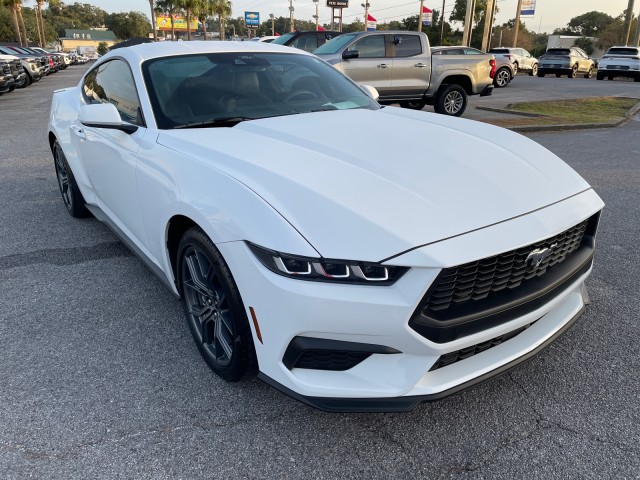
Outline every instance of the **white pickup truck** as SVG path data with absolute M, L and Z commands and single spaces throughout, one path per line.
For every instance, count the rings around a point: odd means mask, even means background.
M 406 108 L 422 109 L 426 105 L 433 105 L 435 112 L 459 117 L 467 107 L 467 95 L 491 96 L 496 65 L 493 55 L 457 56 L 438 55 L 432 56 L 428 38 L 425 33 L 406 31 L 368 31 L 344 34 L 333 39 L 317 49 L 313 53 L 327 62 L 359 84 L 366 84 L 375 87 L 380 95 L 379 102 L 383 104 L 397 103 Z

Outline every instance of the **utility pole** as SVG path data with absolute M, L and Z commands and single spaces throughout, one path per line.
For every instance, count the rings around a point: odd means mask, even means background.
M 421 32 L 422 32 L 423 11 L 424 7 L 424 0 L 421 0 L 420 3 L 420 8 L 418 24 L 418 31 Z
M 275 36 L 275 18 L 274 14 L 270 14 L 269 16 L 271 20 L 272 28 L 272 36 Z
M 626 15 L 624 27 L 624 44 L 626 47 L 629 43 L 629 40 L 633 15 L 634 4 L 634 0 L 629 0 Z
M 370 5 L 368 1 L 364 1 L 366 2 L 360 5 L 365 8 L 364 19 L 364 31 L 367 31 L 368 22 L 369 10 Z
M 467 7 L 465 17 L 464 27 L 463 40 L 462 44 L 466 46 L 470 46 L 472 34 L 475 5 L 475 0 L 467 0 Z
M 295 31 L 295 27 L 294 10 L 293 1 L 295 0 L 289 0 L 290 6 L 289 5 L 290 17 L 290 31 L 293 32 Z
M 441 15 L 441 26 L 440 41 L 440 45 L 444 44 L 443 43 L 444 35 L 444 29 L 445 19 L 444 15 L 445 1 L 447 0 L 443 0 Z
M 522 0 L 518 0 L 517 10 L 516 15 L 515 28 L 514 32 L 513 45 L 512 45 L 514 48 L 517 47 L 517 43 L 519 31 L 520 21 L 521 8 L 522 4 Z
M 313 1 L 315 4 L 315 9 L 316 11 L 314 16 L 312 17 L 315 19 L 316 23 L 316 31 L 318 31 L 319 23 L 319 0 L 313 0 Z
M 635 35 L 634 40 L 633 46 L 639 46 L 640 42 L 640 13 L 638 16 L 638 23 Z
M 485 52 L 490 48 L 491 34 L 492 26 L 493 22 L 494 0 L 487 0 L 487 8 L 485 14 L 485 18 L 483 34 L 482 41 L 482 46 L 481 50 Z

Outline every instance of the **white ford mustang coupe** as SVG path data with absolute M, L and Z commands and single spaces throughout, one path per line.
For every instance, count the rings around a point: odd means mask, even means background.
M 329 411 L 404 411 L 423 401 L 439 399 L 497 375 L 533 356 L 567 330 L 582 313 L 587 302 L 585 280 L 591 271 L 596 230 L 603 201 L 577 173 L 546 149 L 516 133 L 472 121 L 378 105 L 372 97 L 374 89 L 360 87 L 315 56 L 286 47 L 250 42 L 168 42 L 123 48 L 102 57 L 75 87 L 58 91 L 53 95 L 48 134 L 63 203 L 74 218 L 91 214 L 109 225 L 182 302 L 188 326 L 206 363 L 219 375 L 230 382 L 254 373 L 274 387 L 310 405 Z

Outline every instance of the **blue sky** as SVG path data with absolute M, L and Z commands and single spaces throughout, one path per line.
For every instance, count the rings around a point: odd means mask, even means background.
M 628 0 L 537 0 L 536 17 L 523 19 L 530 30 L 551 32 L 555 28 L 565 26 L 572 17 L 594 10 L 602 11 L 616 17 L 626 9 Z M 420 0 L 369 0 L 371 14 L 382 22 L 401 18 L 418 13 Z M 278 16 L 288 16 L 289 0 L 232 0 L 233 16 L 242 16 L 244 10 L 257 11 L 266 19 L 271 12 Z M 83 3 L 89 3 L 111 12 L 136 10 L 146 13 L 150 3 L 146 0 L 77 0 Z M 501 24 L 510 18 L 514 18 L 517 6 L 517 0 L 498 0 L 499 13 L 496 21 Z M 316 10 L 312 0 L 294 0 L 296 18 L 311 20 Z M 350 22 L 357 16 L 363 15 L 363 9 L 360 5 L 365 1 L 351 0 L 349 8 L 344 11 L 345 21 Z M 330 23 L 330 9 L 326 8 L 326 0 L 320 0 L 320 19 L 322 23 Z M 425 5 L 430 8 L 442 9 L 442 0 L 425 0 Z M 456 0 L 445 0 L 445 15 L 449 14 Z M 636 15 L 640 13 L 640 3 L 636 2 Z M 64 0 L 69 4 L 75 0 Z

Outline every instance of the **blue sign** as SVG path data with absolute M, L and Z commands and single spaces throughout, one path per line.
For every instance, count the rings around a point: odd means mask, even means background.
M 259 12 L 246 12 L 245 10 L 244 14 L 245 18 L 245 25 L 250 28 L 254 27 L 256 28 L 260 26 L 260 17 Z

